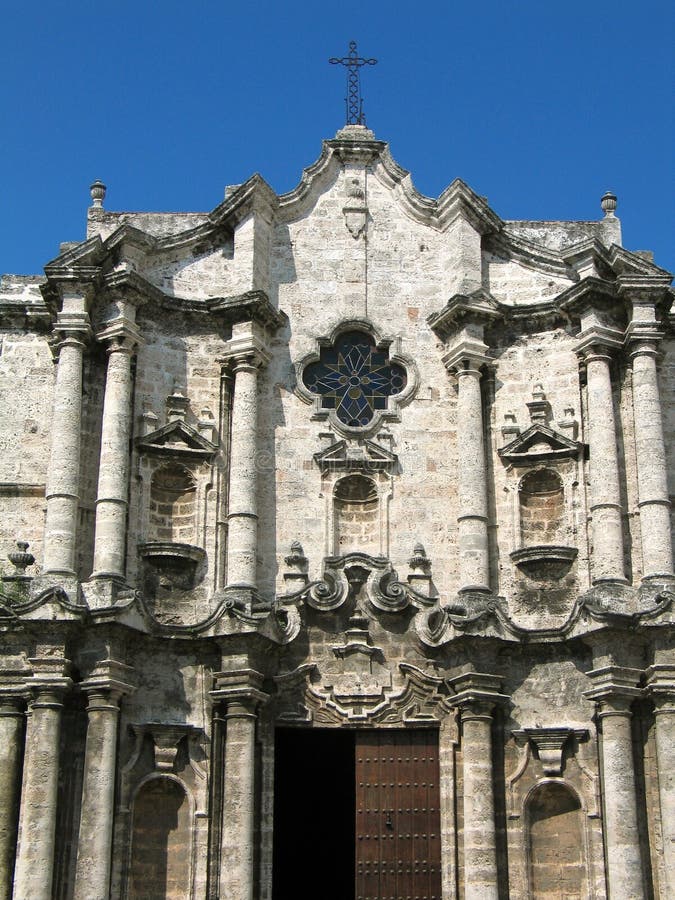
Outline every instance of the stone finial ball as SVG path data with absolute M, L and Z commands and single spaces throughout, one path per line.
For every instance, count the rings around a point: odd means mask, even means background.
M 617 196 L 608 190 L 601 199 L 601 206 L 606 216 L 607 215 L 613 215 L 617 205 Z

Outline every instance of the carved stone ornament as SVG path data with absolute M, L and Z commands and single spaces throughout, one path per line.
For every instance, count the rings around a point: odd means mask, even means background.
M 345 723 L 360 724 L 381 723 L 405 725 L 435 725 L 451 712 L 449 692 L 442 677 L 427 673 L 410 664 L 400 663 L 399 668 L 398 687 L 392 686 L 390 671 L 380 677 L 369 678 L 347 670 L 343 676 L 327 675 L 323 676 L 315 665 L 306 664 L 292 671 L 275 676 L 277 692 L 273 702 L 276 707 L 276 717 L 278 722 L 340 725 Z
M 347 201 L 343 209 L 343 213 L 347 229 L 355 240 L 359 238 L 364 231 L 366 227 L 368 219 L 368 209 L 365 198 L 365 192 L 358 177 L 351 177 L 346 185 Z
M 564 726 L 545 728 L 541 727 L 527 728 L 512 732 L 516 738 L 527 739 L 535 747 L 545 775 L 550 776 L 561 776 L 563 768 L 563 749 L 569 738 L 574 737 L 578 740 L 586 739 L 588 735 L 587 729 L 577 729 Z
M 383 557 L 373 557 L 356 551 L 342 556 L 325 558 L 322 580 L 312 582 L 300 592 L 284 599 L 295 602 L 303 601 L 316 610 L 331 613 L 359 595 L 375 610 L 385 613 L 398 613 L 410 606 L 420 608 L 432 606 L 435 600 L 416 591 L 410 584 L 400 581 L 389 560 Z

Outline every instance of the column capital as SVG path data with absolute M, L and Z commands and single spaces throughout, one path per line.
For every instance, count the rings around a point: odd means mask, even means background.
M 94 695 L 100 695 L 109 699 L 110 701 L 118 704 L 122 696 L 132 694 L 136 687 L 132 684 L 133 668 L 117 660 L 111 659 L 106 659 L 98 662 L 91 674 L 80 683 L 78 688 L 90 697 L 90 707 Z
M 645 692 L 653 701 L 656 709 L 656 713 L 663 712 L 675 713 L 675 664 L 661 664 L 653 664 L 645 670 L 646 679 L 645 686 Z
M 92 337 L 92 331 L 89 316 L 86 312 L 65 312 L 63 311 L 58 313 L 56 321 L 54 325 L 54 332 L 57 336 L 59 350 L 63 345 L 81 345 L 86 348 Z
M 24 714 L 26 705 L 26 693 L 15 688 L 6 688 L 0 687 L 0 718 L 5 717 L 15 717 L 22 718 Z
M 643 691 L 640 685 L 642 671 L 638 669 L 609 665 L 588 672 L 587 676 L 594 686 L 590 689 L 582 693 L 584 697 L 595 702 L 600 705 L 599 714 L 614 712 L 621 713 L 629 712 L 632 701 L 643 696 Z
M 213 703 L 223 703 L 228 708 L 228 714 L 237 715 L 255 715 L 258 708 L 266 702 L 269 696 L 262 688 L 264 678 L 263 674 L 253 669 L 240 669 L 229 672 L 225 671 L 214 673 L 214 688 L 208 693 Z
M 235 373 L 242 367 L 252 367 L 258 368 L 266 366 L 271 357 L 268 345 L 267 333 L 259 323 L 252 321 L 233 324 L 232 336 L 225 344 L 225 351 L 221 359 L 222 363 L 233 368 Z
M 445 682 L 454 693 L 450 698 L 450 705 L 461 709 L 463 721 L 468 717 L 479 716 L 479 717 L 490 716 L 495 706 L 509 702 L 509 696 L 500 692 L 502 681 L 501 676 L 474 672 L 467 672 L 449 679 Z
M 105 344 L 107 352 L 124 352 L 132 354 L 145 342 L 138 327 L 133 322 L 126 318 L 120 318 L 109 323 L 104 327 L 97 331 L 96 336 L 97 342 Z
M 618 329 L 598 324 L 583 330 L 579 335 L 574 349 L 578 356 L 587 363 L 597 359 L 611 359 L 616 352 L 623 348 L 624 342 L 623 332 Z
M 255 371 L 265 367 L 268 363 L 271 357 L 268 351 L 262 347 L 239 350 L 229 353 L 222 357 L 221 362 L 225 371 L 232 375 L 236 376 L 240 371 Z
M 478 340 L 462 340 L 453 344 L 442 357 L 443 364 L 448 372 L 458 377 L 463 375 L 480 374 L 481 367 L 493 364 L 494 360 L 488 355 L 488 345 Z

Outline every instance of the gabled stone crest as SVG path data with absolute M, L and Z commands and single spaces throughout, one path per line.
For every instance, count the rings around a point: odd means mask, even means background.
M 357 443 L 341 440 L 334 443 L 325 449 L 314 454 L 314 458 L 322 471 L 356 471 L 360 470 L 394 472 L 398 465 L 398 459 L 397 455 L 371 440 L 366 439 Z
M 217 446 L 203 436 L 194 428 L 182 420 L 174 420 L 137 440 L 137 446 L 141 452 L 158 455 L 203 460 L 208 460 L 218 451 Z
M 506 462 L 516 465 L 530 465 L 538 461 L 574 458 L 585 450 L 585 445 L 569 438 L 541 423 L 535 423 L 498 451 L 501 458 Z

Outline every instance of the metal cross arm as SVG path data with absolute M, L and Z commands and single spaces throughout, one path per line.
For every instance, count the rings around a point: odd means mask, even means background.
M 359 70 L 363 65 L 376 65 L 377 59 L 359 57 L 357 51 L 357 45 L 355 41 L 351 41 L 349 45 L 349 55 L 343 58 L 331 57 L 328 63 L 344 65 L 347 69 L 348 75 L 348 96 L 345 100 L 346 104 L 347 124 L 365 125 L 365 118 L 363 112 L 363 100 L 361 96 Z

